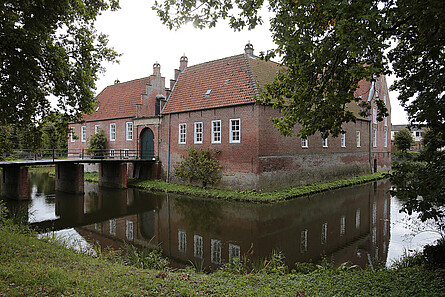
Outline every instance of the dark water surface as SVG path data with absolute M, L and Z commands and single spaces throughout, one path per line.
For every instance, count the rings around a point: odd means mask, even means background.
M 97 184 L 85 183 L 85 194 L 79 195 L 55 192 L 53 179 L 43 172 L 30 174 L 30 200 L 23 202 L 8 200 L 7 205 L 11 212 L 23 214 L 24 220 L 39 230 L 53 230 L 57 236 L 62 237 L 75 247 L 88 250 L 93 244 L 116 249 L 123 247 L 125 241 L 141 247 L 160 247 L 164 255 L 169 257 L 174 266 L 180 267 L 186 264 L 203 262 L 206 268 L 213 269 L 241 255 L 248 255 L 252 262 L 269 257 L 274 250 L 283 251 L 290 268 L 296 262 L 318 261 L 322 255 L 326 255 L 338 264 L 348 261 L 363 267 L 377 261 L 390 264 L 409 250 L 417 249 L 439 237 L 433 233 L 423 232 L 415 236 L 409 236 L 412 231 L 407 226 L 410 222 L 420 226 L 413 217 L 399 213 L 400 202 L 389 194 L 390 183 L 386 180 L 350 188 L 337 190 L 275 204 L 256 204 L 210 200 L 183 196 L 154 194 L 132 189 L 122 190 L 99 188 Z

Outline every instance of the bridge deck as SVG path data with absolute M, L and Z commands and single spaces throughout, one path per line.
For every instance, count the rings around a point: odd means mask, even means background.
M 77 158 L 75 159 L 62 159 L 32 160 L 28 160 L 6 161 L 0 161 L 0 167 L 15 166 L 26 166 L 43 165 L 47 165 L 59 163 L 70 163 L 74 164 L 95 163 L 136 163 L 151 162 L 155 162 L 155 160 L 145 159 L 113 158 L 115 159 L 87 159 Z

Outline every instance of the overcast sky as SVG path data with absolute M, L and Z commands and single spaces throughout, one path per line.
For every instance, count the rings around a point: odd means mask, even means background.
M 106 73 L 100 76 L 97 85 L 97 93 L 107 86 L 113 84 L 114 80 L 118 79 L 122 82 L 147 76 L 153 73 L 153 64 L 156 62 L 160 63 L 162 76 L 166 77 L 166 86 L 169 86 L 169 80 L 173 79 L 174 69 L 179 68 L 179 59 L 184 53 L 188 58 L 188 66 L 243 53 L 245 44 L 250 40 L 256 53 L 274 48 L 267 20 L 264 25 L 250 31 L 235 32 L 224 22 L 219 23 L 216 28 L 200 30 L 189 24 L 176 31 L 170 31 L 159 19 L 156 14 L 151 8 L 155 0 L 120 0 L 121 9 L 114 12 L 107 11 L 98 18 L 96 25 L 97 30 L 109 36 L 109 45 L 122 55 L 119 59 L 121 64 L 105 64 Z M 406 114 L 399 105 L 395 93 L 390 93 L 392 112 L 392 124 L 407 124 Z M 393 78 L 387 77 L 388 86 L 392 83 Z

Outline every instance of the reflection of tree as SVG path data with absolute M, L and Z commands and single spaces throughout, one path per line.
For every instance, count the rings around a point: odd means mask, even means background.
M 99 196 L 97 192 L 96 192 L 90 191 L 92 192 L 89 192 L 85 200 L 85 203 L 84 208 L 86 213 L 91 213 L 100 210 L 99 200 Z
M 38 193 L 42 193 L 47 195 L 50 194 L 54 193 L 55 187 L 53 178 L 49 177 L 49 170 L 53 170 L 50 168 L 44 167 L 46 168 L 38 168 L 32 169 L 32 172 L 30 172 L 29 177 L 29 184 L 32 185 L 36 185 L 38 190 L 37 191 Z
M 196 199 L 182 198 L 176 199 L 174 204 L 176 212 L 182 215 L 184 221 L 188 226 L 190 231 L 194 231 L 206 233 L 219 233 L 218 227 L 222 219 L 221 208 L 220 202 L 201 199 Z

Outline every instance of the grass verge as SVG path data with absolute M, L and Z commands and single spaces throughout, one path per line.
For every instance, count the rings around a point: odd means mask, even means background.
M 377 272 L 367 269 L 353 269 L 344 271 L 337 269 L 320 269 L 307 274 L 298 273 L 284 274 L 273 273 L 239 274 L 223 271 L 207 274 L 194 272 L 190 269 L 181 271 L 142 269 L 116 262 L 101 256 L 91 257 L 66 248 L 56 242 L 50 242 L 38 239 L 35 236 L 1 228 L 0 236 L 0 296 L 442 296 L 445 289 L 444 272 L 433 272 L 418 267 L 393 270 L 383 268 Z
M 195 196 L 221 199 L 264 203 L 281 201 L 331 190 L 361 184 L 386 178 L 388 172 L 377 173 L 333 181 L 328 182 L 316 183 L 308 185 L 295 187 L 271 192 L 259 193 L 252 191 L 243 191 L 216 189 L 170 183 L 165 182 L 161 180 L 148 180 L 140 181 L 136 180 L 129 182 L 129 186 L 143 190 L 182 194 Z

